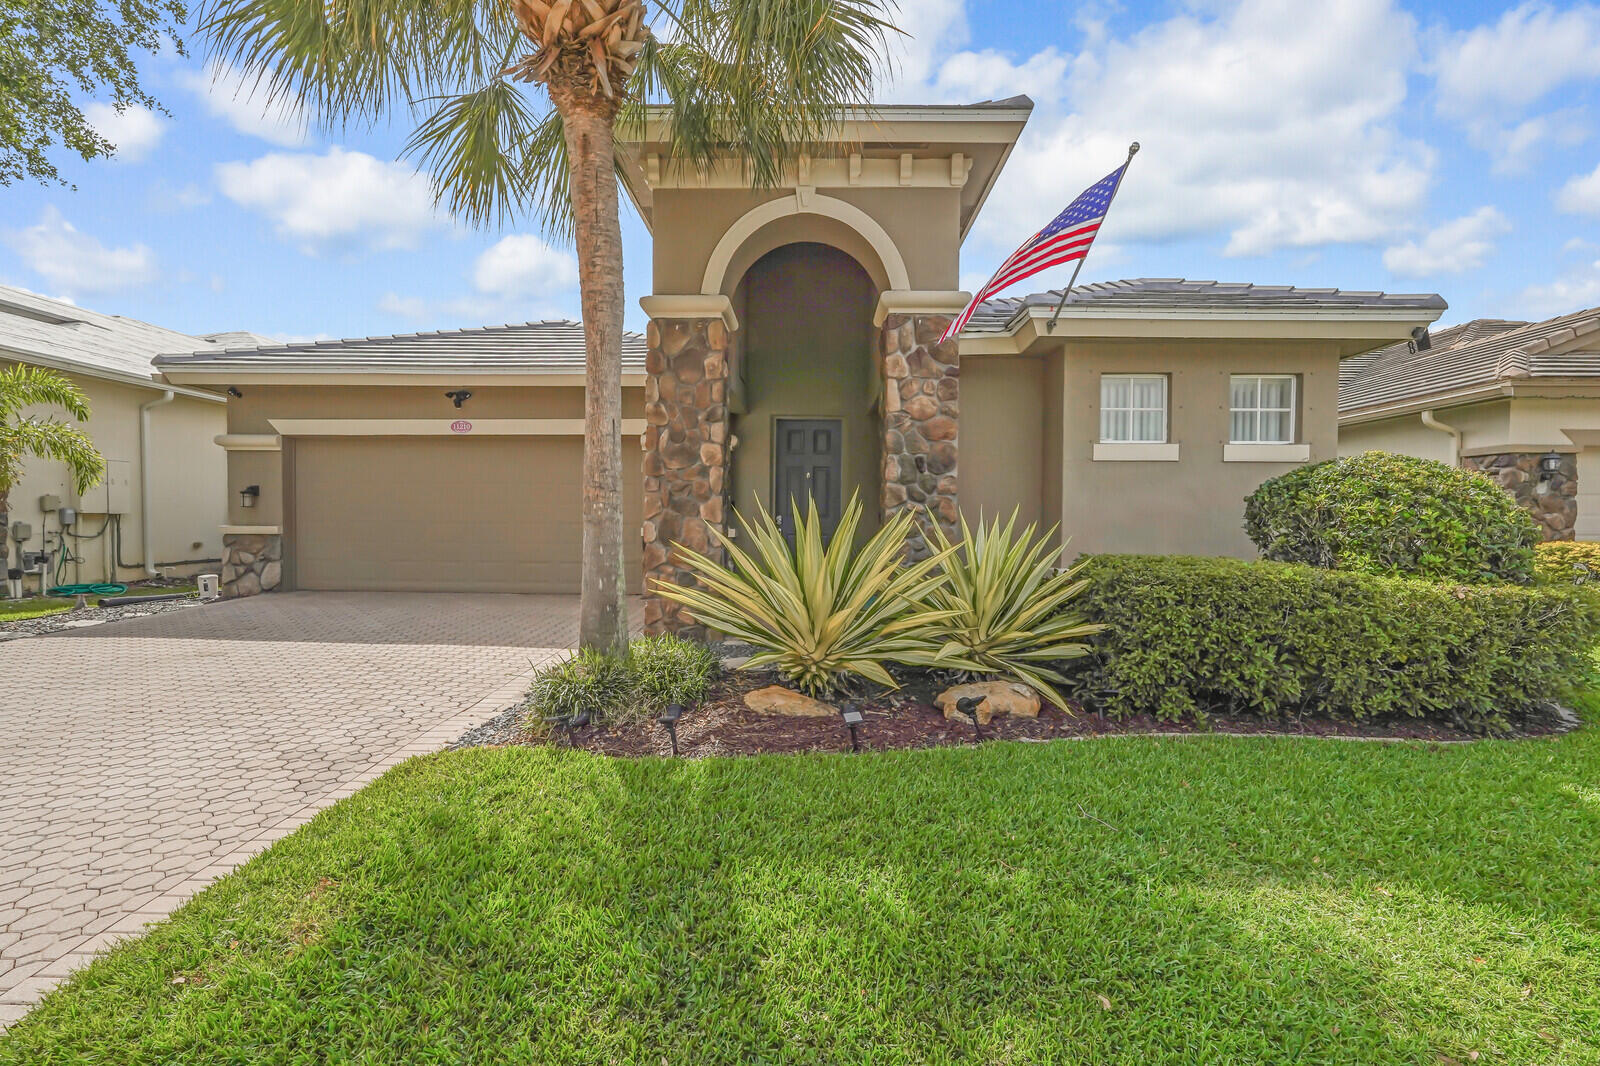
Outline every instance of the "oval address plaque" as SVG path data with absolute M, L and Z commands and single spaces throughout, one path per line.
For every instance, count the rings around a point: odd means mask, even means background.
M 468 433 L 472 431 L 473 425 L 470 421 L 464 420 L 456 420 L 450 424 L 450 430 L 454 433 Z

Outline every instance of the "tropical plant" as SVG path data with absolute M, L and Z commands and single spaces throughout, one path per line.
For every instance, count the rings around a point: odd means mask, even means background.
M 1265 482 L 1246 499 L 1246 531 L 1265 559 L 1364 573 L 1478 584 L 1505 581 L 1527 583 L 1533 576 L 1534 546 L 1541 539 L 1537 523 L 1509 494 L 1484 475 L 1433 460 L 1374 451 L 1299 468 Z
M 91 415 L 88 400 L 72 381 L 53 370 L 18 364 L 0 370 L 0 571 L 8 564 L 9 544 L 7 537 L 9 492 L 19 484 L 27 456 L 65 463 L 77 491 L 81 494 L 100 480 L 104 472 L 104 461 L 85 432 L 61 420 L 24 413 L 27 408 L 46 407 L 61 409 L 78 422 L 86 422 Z
M 688 608 L 695 620 L 763 650 L 748 659 L 745 669 L 775 666 L 783 676 L 811 695 L 829 695 L 850 674 L 890 687 L 898 687 L 883 664 L 889 662 L 930 667 L 962 664 L 945 661 L 932 627 L 949 612 L 929 611 L 919 603 L 928 586 L 944 581 L 937 568 L 950 556 L 947 550 L 907 565 L 903 551 L 916 516 L 908 510 L 895 515 L 858 550 L 852 547 L 863 511 L 859 496 L 852 496 L 826 548 L 816 502 L 810 499 L 805 517 L 796 517 L 792 549 L 769 512 L 760 504 L 754 521 L 736 515 L 754 549 L 748 553 L 719 529 L 712 532 L 735 565 L 731 568 L 678 545 L 680 562 L 694 573 L 700 584 L 692 588 L 655 581 L 653 591 Z
M 528 696 L 528 706 L 541 715 L 553 718 L 570 719 L 586 714 L 593 720 L 599 720 L 627 702 L 631 692 L 631 683 L 624 660 L 597 649 L 580 649 L 576 653 L 536 672 Z
M 1018 533 L 1016 510 L 1003 525 L 998 517 L 972 531 L 964 515 L 960 517 L 961 544 L 954 546 L 938 523 L 932 523 L 931 538 L 937 551 L 949 555 L 942 567 L 946 581 L 932 587 L 922 599 L 940 619 L 930 624 L 930 637 L 943 640 L 943 652 L 950 661 L 964 662 L 963 671 L 983 675 L 1009 675 L 1032 686 L 1059 708 L 1067 705 L 1054 686 L 1067 680 L 1053 665 L 1089 654 L 1090 646 L 1080 641 L 1104 630 L 1104 625 L 1091 624 L 1069 607 L 1088 585 L 1078 577 L 1079 568 L 1057 570 L 1060 548 L 1054 541 L 1054 529 L 1041 537 L 1032 523 Z
M 626 667 L 632 684 L 632 700 L 640 714 L 657 714 L 669 704 L 692 706 L 703 700 L 721 668 L 720 660 L 706 645 L 668 634 L 634 639 L 630 644 Z
M 84 115 L 82 99 L 97 92 L 107 95 L 118 113 L 133 106 L 157 110 L 161 107 L 141 86 L 133 52 L 157 52 L 165 41 L 184 54 L 176 32 L 188 16 L 182 0 L 0 0 L 0 186 L 25 177 L 49 183 L 61 180 L 48 154 L 58 142 L 87 160 L 113 153 L 117 147 Z
M 298 98 L 324 126 L 375 121 L 401 111 L 419 119 L 405 151 L 430 173 L 440 201 L 474 224 L 529 212 L 555 237 L 575 236 L 587 353 L 580 645 L 621 652 L 627 639 L 624 607 L 620 374 L 623 319 L 623 271 L 614 132 L 619 120 L 642 131 L 645 104 L 661 104 L 668 160 L 702 166 L 721 156 L 741 160 L 756 187 L 776 184 L 788 159 L 836 129 L 846 105 L 870 100 L 887 32 L 886 0 L 668 0 L 657 5 L 671 39 L 656 38 L 644 24 L 645 0 L 400 0 L 379 4 L 354 0 L 210 0 L 201 24 L 216 53 L 276 95 Z M 551 111 L 523 95 L 519 82 L 543 86 Z

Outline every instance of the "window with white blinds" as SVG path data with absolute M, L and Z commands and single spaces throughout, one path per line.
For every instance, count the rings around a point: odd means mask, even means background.
M 1168 384 L 1166 375 L 1102 375 L 1100 412 L 1101 424 L 1100 440 L 1104 443 L 1165 443 L 1167 439 L 1167 402 Z

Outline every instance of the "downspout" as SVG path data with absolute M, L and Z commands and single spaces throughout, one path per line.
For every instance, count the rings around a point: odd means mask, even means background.
M 1459 467 L 1461 463 L 1462 441 L 1462 430 L 1437 421 L 1432 410 L 1423 410 L 1421 414 L 1421 421 L 1424 426 L 1430 429 L 1446 433 L 1452 438 L 1452 465 Z
M 143 567 L 147 576 L 152 577 L 160 576 L 155 564 L 155 554 L 151 531 L 151 515 L 152 479 L 150 475 L 150 413 L 153 408 L 174 402 L 175 392 L 168 388 L 160 398 L 140 406 L 139 443 L 140 454 L 141 508 L 140 522 L 143 557 Z

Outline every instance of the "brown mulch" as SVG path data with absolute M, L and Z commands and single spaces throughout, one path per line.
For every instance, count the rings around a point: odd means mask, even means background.
M 876 751 L 970 744 L 995 740 L 1042 741 L 1110 735 L 1189 734 L 1291 735 L 1396 740 L 1455 741 L 1480 740 L 1481 736 L 1434 723 L 1404 717 L 1353 722 L 1314 717 L 1270 719 L 1257 716 L 1211 714 L 1203 724 L 1190 719 L 1167 723 L 1145 715 L 1117 719 L 1101 716 L 1074 703 L 1069 714 L 1046 703 L 1037 718 L 999 717 L 977 731 L 968 719 L 947 720 L 931 701 L 944 686 L 926 677 L 912 677 L 900 690 L 863 695 L 858 701 L 865 719 L 857 729 L 861 749 Z M 849 729 L 837 718 L 787 717 L 751 712 L 743 702 L 744 693 L 778 682 L 772 673 L 731 671 L 715 683 L 707 701 L 683 716 L 677 727 L 680 754 L 694 757 L 848 751 L 852 747 Z M 522 743 L 550 743 L 621 757 L 672 754 L 668 732 L 652 720 L 626 724 L 604 724 L 573 730 L 555 727 L 547 734 L 527 735 Z M 1553 716 L 1520 723 L 1517 736 L 1535 736 L 1562 732 L 1567 726 Z

